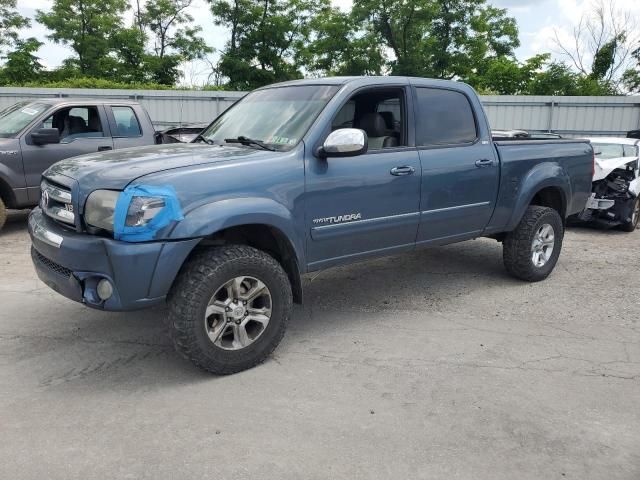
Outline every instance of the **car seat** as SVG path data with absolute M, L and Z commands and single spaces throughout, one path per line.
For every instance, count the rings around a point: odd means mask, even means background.
M 64 139 L 75 138 L 87 132 L 87 127 L 85 121 L 80 117 L 69 115 L 64 118 L 64 127 L 60 137 Z
M 356 126 L 366 132 L 368 137 L 368 148 L 372 150 L 394 147 L 398 146 L 398 139 L 393 136 L 387 127 L 384 117 L 379 113 L 375 112 L 371 112 L 365 114 L 356 121 Z

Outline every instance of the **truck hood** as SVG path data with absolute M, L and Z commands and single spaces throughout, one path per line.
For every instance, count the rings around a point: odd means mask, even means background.
M 123 189 L 134 180 L 142 176 L 177 168 L 228 161 L 240 161 L 261 156 L 269 156 L 280 155 L 280 152 L 273 152 L 243 147 L 196 144 L 165 144 L 163 145 L 146 146 L 78 156 L 58 162 L 45 171 L 44 176 L 63 184 L 69 183 L 63 178 L 70 178 L 77 181 L 81 191 L 88 192 L 98 189 Z

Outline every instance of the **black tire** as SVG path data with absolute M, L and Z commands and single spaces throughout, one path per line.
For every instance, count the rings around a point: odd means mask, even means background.
M 240 245 L 233 245 L 208 249 L 196 253 L 186 262 L 178 276 L 168 296 L 169 314 L 168 319 L 170 335 L 178 352 L 199 367 L 211 373 L 222 375 L 231 374 L 254 367 L 264 361 L 273 351 L 283 338 L 292 309 L 292 294 L 290 282 L 281 265 L 270 255 L 251 247 Z M 260 280 L 266 285 L 271 296 L 271 317 L 263 332 L 248 346 L 235 350 L 226 350 L 214 344 L 207 334 L 205 323 L 205 311 L 210 300 L 217 290 L 230 280 L 239 276 L 250 276 Z
M 547 207 L 535 206 L 529 206 L 515 230 L 507 234 L 503 244 L 503 259 L 506 270 L 511 275 L 524 281 L 535 282 L 546 279 L 553 270 L 559 257 L 562 246 L 564 231 L 562 219 L 556 210 Z M 553 250 L 550 257 L 543 266 L 535 266 L 532 257 L 532 248 L 534 237 L 540 228 L 546 224 L 553 228 L 554 238 Z
M 1 231 L 5 224 L 7 217 L 7 210 L 5 205 L 2 199 L 0 197 L 0 231 Z
M 636 230 L 640 216 L 640 197 L 636 197 L 633 205 L 632 214 L 631 220 L 620 225 L 619 229 L 626 232 L 632 232 Z

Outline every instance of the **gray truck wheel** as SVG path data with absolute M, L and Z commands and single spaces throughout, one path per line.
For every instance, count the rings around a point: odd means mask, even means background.
M 215 374 L 232 374 L 252 367 L 264 361 L 279 344 L 284 335 L 292 308 L 292 291 L 287 275 L 279 263 L 269 255 L 251 247 L 239 245 L 207 249 L 194 255 L 183 267 L 169 294 L 169 328 L 172 339 L 178 352 L 201 368 Z
M 2 199 L 0 197 L 0 231 L 3 228 L 7 218 L 7 210 L 5 205 Z
M 634 201 L 631 220 L 622 224 L 619 228 L 626 232 L 631 232 L 635 231 L 639 221 L 640 217 L 640 197 L 636 197 L 635 201 Z
M 503 244 L 503 259 L 506 270 L 514 277 L 531 282 L 541 281 L 548 277 L 554 268 L 558 260 L 562 245 L 564 230 L 561 218 L 557 211 L 548 207 L 534 206 L 529 206 L 516 229 L 508 233 Z

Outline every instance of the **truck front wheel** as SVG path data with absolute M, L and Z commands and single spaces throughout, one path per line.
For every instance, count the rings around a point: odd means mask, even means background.
M 292 291 L 287 275 L 279 263 L 268 254 L 248 246 L 237 245 L 207 249 L 194 255 L 183 267 L 168 297 L 170 333 L 177 351 L 201 368 L 215 374 L 232 374 L 252 367 L 262 362 L 277 347 L 284 335 L 292 308 Z
M 503 258 L 506 269 L 512 276 L 530 282 L 536 282 L 546 279 L 555 267 L 561 251 L 564 231 L 562 220 L 557 211 L 551 208 L 538 206 L 529 206 L 516 229 L 508 233 L 503 244 Z

